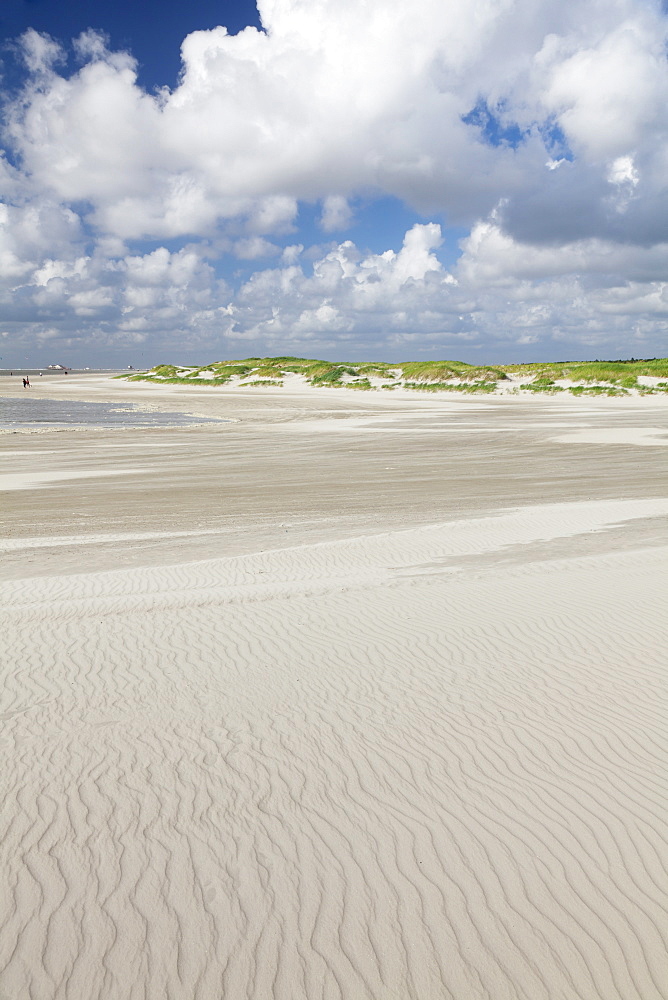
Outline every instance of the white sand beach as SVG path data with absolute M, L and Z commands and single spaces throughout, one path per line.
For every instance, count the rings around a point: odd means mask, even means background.
M 33 390 L 48 398 L 119 401 L 229 421 L 175 428 L 45 430 L 2 435 L 3 572 L 2 801 L 0 835 L 6 891 L 0 895 L 0 998 L 40 1000 L 655 1000 L 668 997 L 668 482 L 668 398 L 486 398 L 333 390 L 189 389 L 78 376 L 42 380 Z M 8 378 L 0 395 L 23 391 Z

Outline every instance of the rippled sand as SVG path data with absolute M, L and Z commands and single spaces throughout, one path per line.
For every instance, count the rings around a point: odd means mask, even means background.
M 3 494 L 9 528 L 4 555 L 3 811 L 0 830 L 7 890 L 0 895 L 0 994 L 8 998 L 138 1000 L 330 1000 L 506 1000 L 651 1000 L 668 997 L 667 706 L 668 491 L 665 481 L 668 408 L 652 400 L 579 402 L 364 399 L 344 393 L 209 395 L 186 402 L 237 421 L 216 428 L 14 435 L 3 441 L 10 492 Z M 179 394 L 81 379 L 66 391 L 86 397 L 135 398 L 173 409 Z

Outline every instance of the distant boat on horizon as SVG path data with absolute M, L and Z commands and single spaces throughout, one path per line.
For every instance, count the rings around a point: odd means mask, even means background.
M 72 370 L 65 366 L 58 364 L 53 364 L 48 366 L 48 370 L 58 370 L 67 371 Z

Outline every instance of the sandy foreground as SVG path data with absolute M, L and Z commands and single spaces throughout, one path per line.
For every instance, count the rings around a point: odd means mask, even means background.
M 73 376 L 41 380 L 33 390 L 48 398 L 127 401 L 230 421 L 176 429 L 78 430 L 2 435 L 3 570 L 2 807 L 0 829 L 5 890 L 0 896 L 0 997 L 4 1000 L 569 1000 L 668 998 L 668 729 L 666 725 L 668 656 L 668 400 L 435 397 L 328 390 L 192 390 Z M 2 379 L 0 396 L 22 392 L 19 380 Z

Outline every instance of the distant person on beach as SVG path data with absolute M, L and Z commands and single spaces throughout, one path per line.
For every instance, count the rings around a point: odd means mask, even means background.
M 25 381 L 26 385 L 26 387 L 31 387 L 30 384 L 29 377 L 26 377 Z
M 23 380 L 23 384 L 24 390 L 27 386 L 27 381 L 25 377 L 23 377 L 22 382 Z

